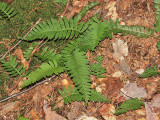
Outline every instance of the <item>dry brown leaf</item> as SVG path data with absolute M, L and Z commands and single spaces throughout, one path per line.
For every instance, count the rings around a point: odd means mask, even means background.
M 47 108 L 43 107 L 43 108 L 45 115 L 45 120 L 67 120 L 65 118 L 59 115 L 54 111 L 51 111 L 51 107 Z
M 120 39 L 116 39 L 116 40 L 113 44 L 114 53 L 113 56 L 116 60 L 117 58 L 117 61 L 123 60 L 125 55 L 126 57 L 128 54 L 128 47 L 127 42 L 124 42 L 124 41 Z
M 23 68 L 26 67 L 28 68 L 25 70 L 28 70 L 29 66 L 29 62 L 27 62 L 27 60 L 23 57 L 23 53 L 22 49 L 18 48 L 20 49 L 16 49 L 14 52 L 14 55 L 19 59 L 21 60 L 21 64 L 24 64 Z
M 32 117 L 32 119 L 37 120 L 39 120 L 39 118 L 35 112 L 33 108 L 31 111 Z
M 153 108 L 152 104 L 149 102 L 147 102 L 149 103 L 145 102 L 146 115 L 146 119 L 149 120 L 157 120 L 156 117 L 156 115 Z
M 3 115 L 9 112 L 14 110 L 14 109 L 17 105 L 19 102 L 17 101 L 13 102 L 12 102 L 5 104 L 7 105 L 2 106 L 2 110 L 1 111 Z
M 109 5 L 104 8 L 109 10 L 109 11 L 107 15 L 105 16 L 108 17 L 110 16 L 113 21 L 117 21 L 116 20 L 118 17 L 118 15 L 116 11 L 116 7 L 115 6 L 117 2 L 116 1 L 112 1 L 108 4 Z
M 116 120 L 116 118 L 114 114 L 115 112 L 115 106 L 114 108 L 113 104 L 104 104 L 99 110 L 99 112 L 105 120 Z
M 125 94 L 123 94 L 126 99 L 130 99 L 130 97 L 135 98 L 136 97 L 140 99 L 140 98 L 144 98 L 147 97 L 148 94 L 147 94 L 146 90 L 142 87 L 138 87 L 136 83 L 131 83 L 127 82 L 127 84 L 120 90 Z

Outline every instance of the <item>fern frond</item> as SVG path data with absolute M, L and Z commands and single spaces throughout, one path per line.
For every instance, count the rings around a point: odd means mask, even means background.
M 99 78 L 106 77 L 105 75 L 100 75 L 103 74 L 106 72 L 106 69 L 102 67 L 101 63 L 103 60 L 103 56 L 97 56 L 95 59 L 98 63 L 91 64 L 90 68 L 91 72 L 91 74 L 96 76 L 97 77 L 101 77 Z
M 5 4 L 7 3 L 1 2 L 0 3 L 0 19 L 4 18 L 9 19 L 15 15 L 16 13 L 15 11 L 14 13 L 14 9 L 11 7 L 10 6 L 10 5 Z
M 22 75 L 25 71 L 27 67 L 23 68 L 24 65 L 23 64 L 18 67 L 16 66 L 18 66 L 18 62 L 16 62 L 16 57 L 13 57 L 11 54 L 10 57 L 9 61 L 6 61 L 8 62 L 1 60 L 3 61 L 0 61 L 2 63 L 1 66 L 3 66 L 6 71 L 10 73 L 8 74 L 11 75 L 13 77 L 15 77 L 19 75 L 22 76 Z
M 71 18 L 70 19 L 68 22 L 67 18 L 63 17 L 63 19 L 61 18 L 59 18 L 59 23 L 56 19 L 52 19 L 48 21 L 40 23 L 30 32 L 26 38 L 24 38 L 24 40 L 31 41 L 37 39 L 43 39 L 41 38 L 45 39 L 45 38 L 57 40 L 58 39 L 66 39 L 70 38 L 70 39 L 74 37 L 74 36 L 76 37 L 80 34 L 81 34 L 86 30 L 82 28 L 86 28 L 87 30 L 88 24 L 84 24 L 83 21 L 78 27 L 78 21 L 76 17 L 74 20 Z
M 106 98 L 106 97 L 100 93 L 94 90 L 91 90 L 91 94 L 90 99 L 92 102 L 111 102 L 107 99 Z
M 77 101 L 82 101 L 82 96 L 78 91 L 75 86 L 74 88 L 73 86 L 73 90 L 70 84 L 69 86 L 68 88 L 68 92 L 66 88 L 67 87 L 63 87 L 63 91 L 59 90 L 58 90 L 61 96 L 63 97 L 64 101 L 65 104 L 73 102 L 76 100 Z
M 65 63 L 64 63 L 66 67 L 69 72 L 69 75 L 70 73 L 72 78 L 73 76 L 73 81 L 75 85 L 76 86 L 78 91 L 79 91 L 86 103 L 86 106 L 88 102 L 90 97 L 91 92 L 90 79 L 89 74 L 90 76 L 89 71 L 89 67 L 88 63 L 89 63 L 85 55 L 85 52 L 80 52 L 78 49 L 73 51 L 68 52 L 67 49 L 67 48 L 62 51 Z
M 157 43 L 157 47 L 159 51 L 159 55 L 160 53 L 160 41 L 158 42 Z
M 156 66 L 153 67 L 155 68 L 151 68 L 151 67 L 147 69 L 142 73 L 140 77 L 145 77 L 158 76 L 156 75 L 160 74 L 160 72 L 158 72 Z
M 119 108 L 118 109 L 117 111 L 116 109 L 115 115 L 119 115 L 127 112 L 127 111 L 140 109 L 142 107 L 140 106 L 145 106 L 143 101 L 141 101 L 137 98 L 132 98 L 134 99 L 130 99 L 121 104 Z
M 136 36 L 139 38 L 146 37 L 146 38 L 150 36 L 153 36 L 154 35 L 154 31 L 152 29 L 146 28 L 143 26 L 129 26 L 125 25 L 121 26 L 118 19 L 117 19 L 115 23 L 111 20 L 110 21 L 111 27 L 113 28 L 113 32 L 114 34 L 121 33 L 123 35 L 128 35 L 128 34 Z
M 34 53 L 34 56 L 38 57 L 38 59 L 42 60 L 42 62 L 46 61 L 47 62 L 51 61 L 55 61 L 59 62 L 60 58 L 62 55 L 58 54 L 57 55 L 55 51 L 54 53 L 54 49 L 47 50 L 49 49 L 49 47 L 45 47 L 41 53 L 42 54 L 38 54 Z
M 53 73 L 57 75 L 65 70 L 64 69 L 63 67 L 55 66 L 58 64 L 53 64 L 57 62 L 55 60 L 54 63 L 50 61 L 47 63 L 43 63 L 45 64 L 40 65 L 40 67 L 36 69 L 36 70 L 32 72 L 27 76 L 28 80 L 24 80 L 22 85 L 21 88 L 22 88 L 38 81 L 39 80 L 43 79 L 41 78 L 46 78 L 47 76 L 51 76 Z

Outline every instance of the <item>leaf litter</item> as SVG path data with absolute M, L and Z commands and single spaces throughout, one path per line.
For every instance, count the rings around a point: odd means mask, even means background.
M 131 120 L 140 119 L 155 119 L 160 113 L 160 101 L 158 92 L 159 87 L 160 83 L 159 84 L 160 77 L 158 76 L 156 80 L 152 78 L 145 79 L 136 77 L 131 83 L 130 80 L 134 75 L 135 71 L 140 75 L 147 65 L 153 66 L 152 62 L 152 58 L 158 58 L 159 55 L 156 47 L 157 41 L 155 38 L 144 38 L 138 39 L 132 35 L 124 36 L 114 35 L 113 40 L 106 39 L 99 44 L 100 45 L 95 51 L 96 55 L 91 52 L 88 52 L 89 59 L 90 63 L 94 63 L 93 59 L 98 55 L 103 55 L 104 59 L 101 65 L 106 68 L 107 71 L 105 75 L 108 77 L 100 79 L 93 77 L 92 82 L 95 82 L 95 89 L 98 85 L 102 89 L 101 91 L 106 97 L 111 99 L 111 104 L 107 104 L 101 105 L 98 103 L 89 103 L 88 109 L 81 107 L 85 104 L 81 103 L 73 105 L 72 104 L 64 106 L 63 102 L 59 103 L 59 107 L 55 107 L 57 112 L 51 111 L 52 107 L 51 105 L 57 103 L 62 98 L 55 91 L 63 86 L 68 87 L 68 82 L 72 84 L 71 82 L 63 76 L 62 80 L 56 77 L 57 81 L 67 80 L 67 84 L 62 84 L 61 82 L 55 83 L 57 82 L 51 83 L 50 87 L 45 84 L 40 87 L 35 89 L 31 91 L 25 95 L 22 95 L 22 101 L 24 100 L 28 101 L 25 103 L 16 103 L 17 104 L 21 104 L 21 107 L 16 107 L 14 103 L 10 103 L 13 105 L 5 104 L 10 107 L 7 116 L 13 108 L 15 112 L 20 111 L 21 108 L 26 107 L 24 115 L 29 117 L 30 114 L 34 118 L 40 117 L 47 120 L 51 119 L 54 120 L 57 116 L 60 120 L 66 118 L 70 120 L 74 118 L 78 118 L 79 116 L 92 117 L 88 115 L 92 109 L 92 116 L 96 119 L 101 120 L 102 118 L 106 120 L 110 119 L 117 120 L 115 119 L 122 120 L 127 119 Z M 121 23 L 128 25 L 139 25 L 146 26 L 150 28 L 153 28 L 155 22 L 154 18 L 154 14 L 153 3 L 150 1 L 141 0 L 143 1 L 133 0 L 121 0 L 122 4 L 118 1 L 108 0 L 103 0 L 105 1 L 103 13 L 103 18 L 108 19 L 112 18 L 114 20 L 119 17 Z M 146 107 L 136 111 L 131 111 L 123 115 L 115 116 L 114 113 L 118 106 L 127 99 L 130 99 L 126 96 L 133 97 L 144 98 L 151 99 L 151 104 L 150 102 L 146 103 Z M 67 18 L 72 17 L 80 11 L 87 3 L 93 0 L 89 0 L 83 1 L 73 0 L 69 6 L 65 15 Z M 29 68 L 29 65 L 23 56 L 23 52 L 21 49 L 17 49 L 18 52 L 15 51 L 15 55 L 20 59 L 21 63 L 25 63 Z M 92 9 L 85 15 L 83 19 L 87 21 L 91 16 L 95 15 L 96 11 L 100 11 L 100 6 L 94 8 L 97 9 Z M 3 109 L 8 108 L 3 104 L 0 103 L 2 105 Z M 47 106 L 44 102 L 44 99 L 48 101 Z M 145 111 L 146 114 L 141 114 L 141 111 Z M 155 66 L 159 61 L 154 61 Z M 7 48 L 11 47 L 7 43 Z M 125 81 L 129 81 L 125 85 Z M 81 112 L 81 115 L 77 114 Z M 124 94 L 121 93 L 123 90 Z M 41 109 L 43 106 L 43 111 Z

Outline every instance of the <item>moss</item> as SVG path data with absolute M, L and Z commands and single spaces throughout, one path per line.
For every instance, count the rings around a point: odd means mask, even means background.
M 14 9 L 17 13 L 10 21 L 4 20 L 0 20 L 0 41 L 2 41 L 5 39 L 9 40 L 7 42 L 8 44 L 11 40 L 15 39 L 16 40 L 12 43 L 7 45 L 10 47 L 14 46 L 19 40 L 18 38 L 23 38 L 24 36 L 36 22 L 39 18 L 41 18 L 43 22 L 44 21 L 51 19 L 51 18 L 56 19 L 58 18 L 58 14 L 61 13 L 62 13 L 64 6 L 65 8 L 64 4 L 63 6 L 57 4 L 56 5 L 54 0 L 15 0 L 10 6 L 14 8 Z M 7 80 L 10 80 L 10 76 L 5 73 L 0 73 L 0 78 L 1 76 L 0 83 L 0 95 L 2 92 L 3 96 L 2 94 L 3 97 L 6 93 L 4 90 L 4 85 Z M 0 55 L 1 55 L 8 51 L 8 49 L 5 44 L 0 44 Z M 29 44 L 28 42 L 22 41 L 19 45 L 20 48 L 24 50 Z M 31 62 L 30 66 L 34 66 L 38 64 L 39 63 L 38 60 L 33 59 L 34 62 Z

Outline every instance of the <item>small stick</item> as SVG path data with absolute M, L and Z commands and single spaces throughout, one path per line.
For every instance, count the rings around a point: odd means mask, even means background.
M 66 13 L 68 9 L 70 2 L 70 0 L 68 0 L 67 3 L 66 7 L 61 16 L 61 17 L 65 17 L 64 16 Z
M 18 40 L 20 41 L 16 43 L 16 45 L 15 45 L 2 56 L 0 60 L 4 59 L 7 54 L 13 50 L 16 46 L 21 43 L 22 40 Z M 33 26 L 27 33 L 24 37 L 24 38 L 27 37 L 27 36 L 32 30 L 35 26 L 41 22 L 41 18 L 38 19 L 38 20 Z
M 24 93 L 29 91 L 39 85 L 46 82 L 47 81 L 49 81 L 57 75 L 53 75 L 53 76 L 47 79 L 35 84 L 35 85 L 27 89 L 20 92 L 14 94 L 4 99 L 0 100 L 0 104 L 1 103 L 8 100 L 12 98 L 20 95 Z

